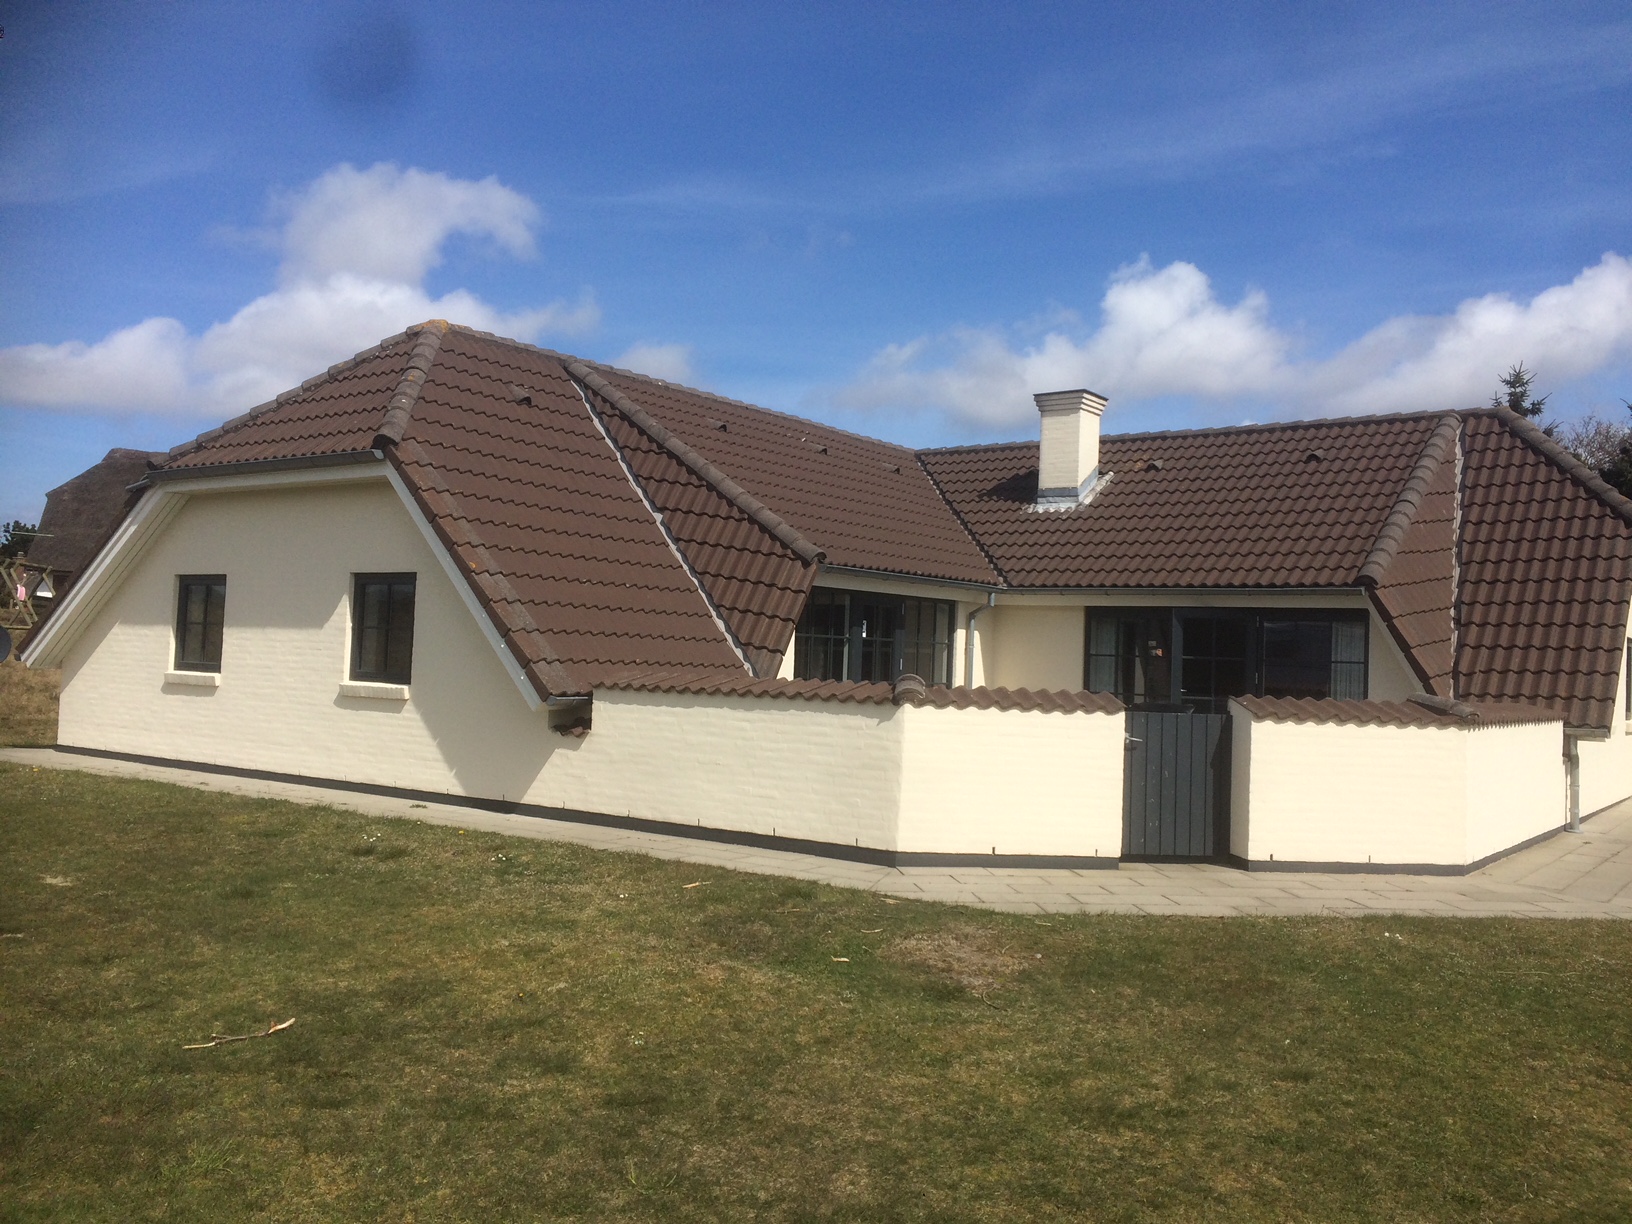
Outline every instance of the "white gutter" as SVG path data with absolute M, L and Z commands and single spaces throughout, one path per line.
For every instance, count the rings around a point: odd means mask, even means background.
M 966 619 L 965 636 L 965 654 L 963 680 L 964 687 L 973 688 L 973 671 L 975 639 L 974 635 L 975 621 L 984 612 L 996 605 L 996 591 L 990 591 L 985 603 L 972 608 Z

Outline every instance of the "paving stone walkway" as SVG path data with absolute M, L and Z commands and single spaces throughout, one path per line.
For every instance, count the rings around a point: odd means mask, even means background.
M 1397 913 L 1446 916 L 1632 917 L 1632 799 L 1589 819 L 1579 834 L 1564 832 L 1468 876 L 1260 873 L 1207 864 L 1124 864 L 1117 870 L 887 868 L 811 856 L 524 816 L 495 814 L 451 804 L 426 803 L 293 783 L 267 781 L 33 749 L 0 749 L 0 760 L 37 767 L 72 769 L 119 777 L 144 778 L 217 791 L 332 806 L 370 814 L 646 854 L 713 867 L 807 879 L 909 898 L 1029 913 L 1126 912 L 1204 916 Z

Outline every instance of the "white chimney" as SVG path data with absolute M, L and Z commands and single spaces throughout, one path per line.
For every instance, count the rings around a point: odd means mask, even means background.
M 1084 389 L 1034 394 L 1041 418 L 1038 487 L 1036 505 L 1037 509 L 1070 509 L 1081 505 L 1091 497 L 1099 480 L 1099 445 L 1101 416 L 1107 404 L 1105 397 Z

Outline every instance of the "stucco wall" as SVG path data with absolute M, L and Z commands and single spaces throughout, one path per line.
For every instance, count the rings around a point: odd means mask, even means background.
M 1234 776 L 1232 780 L 1232 854 L 1257 862 L 1465 865 L 1562 825 L 1561 727 L 1557 723 L 1463 729 L 1254 722 L 1234 705 Z
M 589 736 L 568 738 L 549 730 L 547 713 L 530 709 L 395 492 L 382 478 L 311 487 L 192 495 L 65 652 L 61 742 L 143 755 L 490 798 L 872 848 L 976 853 L 1115 854 L 1119 847 L 1121 718 L 1103 715 L 914 709 L 777 699 L 600 691 Z M 414 673 L 406 702 L 341 697 L 350 647 L 349 596 L 354 572 L 417 573 Z M 227 576 L 226 622 L 219 687 L 165 684 L 172 661 L 176 577 L 191 572 Z
M 421 789 L 515 799 L 527 794 L 559 739 L 524 701 L 389 485 L 380 480 L 312 488 L 196 495 L 187 502 L 66 652 L 59 737 L 64 744 Z M 407 703 L 349 698 L 338 695 L 348 667 L 351 574 L 369 571 L 418 573 L 412 695 Z M 228 579 L 220 687 L 167 686 L 163 675 L 171 665 L 176 576 L 185 573 L 224 573 Z
M 1001 603 L 977 620 L 977 629 L 988 634 L 983 644 L 984 684 L 995 687 L 1077 691 L 1083 687 L 1085 618 L 1082 605 Z
M 901 789 L 900 849 L 941 853 L 1118 856 L 1121 850 L 1125 719 L 1123 715 L 921 708 L 904 709 L 905 743 Z

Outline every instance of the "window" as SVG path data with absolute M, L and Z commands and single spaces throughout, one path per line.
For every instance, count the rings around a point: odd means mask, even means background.
M 226 580 L 225 575 L 186 575 L 179 577 L 175 641 L 175 671 L 219 672 L 221 668 Z
M 812 591 L 795 634 L 795 677 L 802 679 L 839 679 L 892 682 L 903 673 L 915 673 L 931 684 L 950 685 L 955 605 L 950 602 L 818 588 Z
M 1284 697 L 1365 699 L 1368 691 L 1368 621 L 1364 613 L 1331 610 L 1171 609 L 1090 609 L 1086 626 L 1084 683 L 1090 691 L 1111 692 L 1133 706 L 1160 706 L 1174 701 L 1196 712 L 1223 712 L 1230 697 L 1251 694 Z
M 354 579 L 351 680 L 407 685 L 411 682 L 416 574 L 357 574 Z
M 1089 616 L 1087 647 L 1087 687 L 1090 691 L 1111 692 L 1129 705 L 1145 705 L 1169 701 L 1171 693 L 1171 617 L 1167 611 L 1120 610 Z

